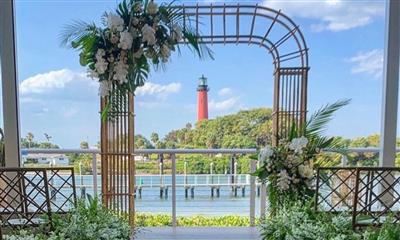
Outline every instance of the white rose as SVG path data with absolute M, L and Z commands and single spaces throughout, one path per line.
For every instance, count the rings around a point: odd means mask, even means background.
M 124 20 L 118 15 L 110 12 L 110 13 L 107 14 L 107 22 L 108 28 L 112 31 L 116 30 L 118 31 L 122 31 L 124 26 Z
M 133 39 L 132 35 L 127 31 L 122 31 L 120 37 L 120 43 L 118 45 L 119 48 L 126 50 L 130 49 L 132 47 Z
M 158 6 L 155 2 L 154 4 L 154 1 L 150 1 L 147 6 L 147 13 L 154 15 L 155 14 L 158 12 Z
M 310 179 L 313 178 L 314 174 L 313 169 L 310 165 L 306 165 L 302 164 L 303 165 L 299 165 L 298 168 L 299 174 L 304 178 Z
M 148 45 L 154 45 L 156 42 L 155 34 L 155 30 L 147 24 L 145 24 L 141 29 L 143 37 L 143 42 L 147 42 Z

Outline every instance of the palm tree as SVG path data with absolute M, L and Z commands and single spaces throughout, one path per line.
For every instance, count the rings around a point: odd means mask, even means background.
M 50 143 L 50 141 L 52 137 L 46 133 L 44 133 L 44 135 L 48 143 Z
M 152 134 L 151 132 L 151 140 L 153 143 L 156 148 L 157 143 L 159 140 L 159 135 L 157 133 L 153 132 Z
M 28 142 L 28 148 L 31 148 L 31 145 L 33 141 L 34 137 L 33 133 L 29 132 L 28 131 L 26 138 L 26 139 Z

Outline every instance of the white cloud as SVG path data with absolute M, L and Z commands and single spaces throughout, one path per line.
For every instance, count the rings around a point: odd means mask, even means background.
M 364 52 L 360 52 L 354 56 L 346 60 L 349 62 L 353 64 L 354 64 L 351 69 L 351 72 L 355 74 L 362 73 L 371 75 L 376 78 L 380 78 L 382 77 L 383 69 L 383 50 L 379 49 L 375 49 L 370 51 Z
M 238 106 L 239 98 L 235 97 L 233 97 L 225 100 L 219 101 L 217 101 L 213 100 L 209 101 L 209 109 L 212 111 L 217 111 L 221 112 L 231 110 L 234 108 L 236 108 Z
M 19 90 L 22 95 L 31 94 L 31 93 L 36 94 L 48 93 L 57 90 L 64 89 L 66 86 L 74 81 L 89 81 L 94 82 L 87 77 L 85 73 L 81 72 L 75 72 L 71 70 L 67 69 L 60 69 L 62 70 L 57 70 L 39 74 L 35 75 L 24 80 L 20 83 Z
M 322 0 L 318 1 L 314 0 L 264 0 L 263 5 L 276 9 L 282 9 L 282 12 L 293 17 L 299 17 L 313 19 L 319 21 L 315 24 L 311 25 L 312 29 L 316 31 L 321 31 L 325 30 L 334 31 L 341 31 L 364 26 L 374 21 L 375 18 L 384 16 L 385 3 L 383 0 L 369 1 L 361 1 L 329 0 Z
M 146 82 L 145 85 L 137 89 L 135 94 L 138 96 L 143 96 L 147 95 L 156 96 L 161 99 L 165 99 L 167 96 L 171 94 L 180 92 L 181 88 L 182 87 L 180 83 L 175 83 L 175 82 L 165 85 L 158 84 L 150 82 Z
M 218 95 L 221 96 L 228 96 L 232 94 L 233 92 L 233 90 L 232 89 L 227 87 L 228 88 L 223 88 L 218 91 Z

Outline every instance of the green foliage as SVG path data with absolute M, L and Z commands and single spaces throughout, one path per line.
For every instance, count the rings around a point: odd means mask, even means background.
M 21 147 L 26 149 L 29 148 L 47 149 L 59 149 L 59 146 L 48 141 L 44 142 L 40 142 L 34 141 L 34 139 L 28 136 L 25 138 L 21 138 Z
M 177 226 L 192 227 L 214 226 L 227 227 L 232 227 L 234 226 L 239 227 L 250 226 L 249 216 L 238 216 L 234 215 L 218 216 L 209 216 L 198 215 L 194 216 L 179 216 L 177 219 Z M 136 221 L 140 227 L 151 227 L 172 226 L 172 220 L 170 215 L 164 214 L 148 214 L 138 213 L 136 216 L 137 220 Z
M 150 141 L 143 136 L 141 135 L 135 135 L 134 137 L 134 141 L 135 149 L 149 149 L 154 148 Z
M 291 206 L 288 205 L 278 211 L 274 216 L 270 216 L 263 220 L 260 226 L 262 239 L 265 240 L 285 240 L 289 239 L 294 240 L 396 240 L 400 239 L 400 224 L 393 224 L 393 218 L 388 218 L 381 228 L 374 227 L 374 228 L 363 229 L 360 231 L 353 231 L 351 224 L 351 216 L 345 213 L 339 214 L 340 215 L 321 212 L 314 212 L 313 208 L 309 205 L 295 204 Z
M 79 174 L 81 169 L 83 175 L 84 174 L 90 174 L 93 172 L 92 167 L 92 154 L 68 154 L 69 160 L 70 158 L 70 163 L 74 166 L 74 170 L 76 174 Z
M 272 123 L 272 110 L 267 108 L 257 108 L 255 109 L 240 111 L 237 113 L 223 116 L 208 120 L 204 120 L 196 124 L 194 129 L 190 124 L 181 129 L 171 131 L 166 135 L 162 141 L 168 145 L 178 148 L 252 148 L 266 145 L 271 143 L 272 129 L 271 127 Z
M 315 213 L 311 207 L 300 204 L 295 204 L 292 206 L 287 206 L 281 209 L 273 216 L 266 217 L 261 226 L 261 235 L 263 240 L 285 240 L 289 239 L 298 240 L 361 240 L 361 235 L 352 231 L 351 224 L 351 220 L 350 216 L 344 215 L 330 215 L 323 213 Z
M 400 225 L 398 224 L 393 224 L 393 218 L 389 217 L 387 220 L 382 226 L 380 229 L 375 228 L 371 228 L 364 232 L 363 237 L 365 238 L 362 240 L 396 240 L 400 239 Z
M 86 141 L 81 141 L 80 146 L 81 149 L 89 149 L 89 143 Z
M 22 231 L 18 234 L 5 236 L 5 240 L 67 240 L 129 240 L 134 234 L 127 221 L 119 217 L 101 205 L 98 199 L 93 199 L 89 197 L 87 202 L 81 201 L 76 205 L 78 206 L 66 215 L 52 215 L 54 224 L 52 232 L 46 232 L 32 233 L 26 230 Z
M 100 239 L 107 240 L 129 240 L 132 234 L 131 229 L 127 221 L 117 216 L 109 210 L 102 206 L 98 200 L 89 198 L 87 202 L 79 202 L 76 208 L 64 218 L 60 218 L 55 222 L 55 231 L 51 234 L 49 239 L 56 240 L 62 240 L 66 239 L 75 240 L 96 240 Z

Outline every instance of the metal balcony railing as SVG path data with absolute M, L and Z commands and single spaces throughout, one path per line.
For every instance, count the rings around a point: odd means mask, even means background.
M 182 187 L 192 185 L 205 185 L 209 186 L 216 185 L 228 185 L 233 183 L 226 180 L 226 176 L 235 178 L 234 184 L 248 186 L 250 190 L 250 209 L 249 214 L 251 226 L 255 225 L 256 209 L 256 202 L 257 188 L 259 185 L 259 203 L 260 209 L 259 215 L 264 217 L 266 206 L 266 188 L 264 183 L 259 183 L 256 178 L 246 174 L 213 174 L 202 176 L 195 176 L 191 182 L 181 179 L 187 179 L 192 175 L 188 174 L 177 174 L 176 169 L 176 155 L 195 154 L 208 155 L 212 154 L 233 155 L 237 155 L 254 154 L 258 151 L 255 149 L 139 149 L 135 150 L 135 155 L 158 154 L 170 155 L 171 165 L 171 174 L 153 175 L 149 182 L 141 182 L 140 178 L 146 175 L 136 175 L 137 182 L 136 187 L 144 188 L 147 187 L 156 187 L 165 186 L 171 189 L 171 197 L 172 205 L 171 209 L 173 226 L 176 226 L 176 208 L 176 191 L 177 187 Z M 81 177 L 77 182 L 77 188 L 93 188 L 93 194 L 98 195 L 99 190 L 97 164 L 97 157 L 101 151 L 97 149 L 22 149 L 23 154 L 31 153 L 52 154 L 92 154 L 92 176 L 93 174 L 92 186 L 84 184 L 81 175 L 76 174 Z M 343 151 L 347 153 L 379 153 L 379 148 L 350 148 Z M 250 171 L 253 172 L 257 167 L 258 161 L 251 161 L 250 166 Z M 346 155 L 342 155 L 342 166 L 347 166 L 348 160 Z M 326 149 L 324 152 L 331 153 L 336 151 Z M 225 175 L 225 182 L 222 180 Z M 177 182 L 178 178 L 182 181 Z M 399 148 L 396 152 L 400 152 Z

